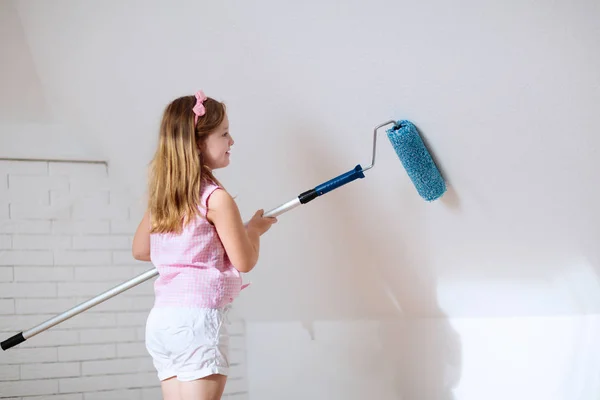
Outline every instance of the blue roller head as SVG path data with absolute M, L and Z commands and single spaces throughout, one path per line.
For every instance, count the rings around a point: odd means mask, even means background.
M 409 120 L 398 121 L 398 125 L 393 128 L 387 130 L 387 135 L 405 169 L 421 197 L 428 201 L 436 200 L 444 194 L 446 190 L 446 186 L 444 180 L 425 145 L 422 140 L 416 128 Z

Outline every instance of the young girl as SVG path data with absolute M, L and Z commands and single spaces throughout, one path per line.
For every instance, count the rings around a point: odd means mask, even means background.
M 235 202 L 213 175 L 213 170 L 226 167 L 230 161 L 230 149 L 234 142 L 229 132 L 228 120 L 224 104 L 206 96 L 201 90 L 194 95 L 177 98 L 165 108 L 161 124 L 158 148 L 152 161 L 150 171 L 148 208 L 135 233 L 132 250 L 135 259 L 153 262 L 159 273 L 154 285 L 155 303 L 148 317 L 146 327 L 146 346 L 156 368 L 165 400 L 219 400 L 224 390 L 229 367 L 227 322 L 226 315 L 230 305 L 243 288 L 241 274 L 251 271 L 258 261 L 260 237 L 276 222 L 275 218 L 263 217 L 263 210 L 258 210 L 245 226 Z

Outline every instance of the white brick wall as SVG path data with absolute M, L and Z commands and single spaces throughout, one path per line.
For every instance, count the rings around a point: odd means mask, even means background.
M 114 187 L 105 164 L 0 160 L 0 341 L 32 327 L 139 274 L 151 269 L 152 264 L 135 261 L 130 254 L 132 238 L 143 211 L 143 205 L 121 188 Z M 144 347 L 144 324 L 153 300 L 152 281 L 148 281 L 58 325 L 35 336 L 18 346 L 0 353 L 0 399 L 29 400 L 144 400 L 161 399 L 160 389 L 151 360 Z M 248 400 L 245 364 L 245 341 L 243 320 L 232 316 L 232 372 L 223 398 L 229 400 Z

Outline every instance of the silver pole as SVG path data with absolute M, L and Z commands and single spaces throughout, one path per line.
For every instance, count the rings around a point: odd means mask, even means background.
M 271 210 L 267 212 L 262 216 L 266 217 L 276 217 L 284 213 L 301 205 L 300 198 L 296 198 L 284 204 Z
M 112 288 L 95 297 L 80 304 L 59 315 L 52 318 L 28 330 L 23 332 L 23 338 L 27 339 L 60 323 L 105 301 L 145 281 L 158 275 L 158 270 L 154 268 L 143 273 L 130 280 Z
M 4 351 L 24 341 L 93 307 L 115 296 L 140 284 L 158 275 L 158 270 L 155 267 L 133 278 L 98 295 L 38 325 L 20 333 L 2 342 L 1 346 Z M 276 217 L 302 204 L 298 197 L 264 213 L 264 217 Z

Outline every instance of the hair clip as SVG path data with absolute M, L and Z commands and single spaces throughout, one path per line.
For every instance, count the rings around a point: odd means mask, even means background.
M 207 98 L 202 90 L 199 90 L 195 95 L 196 99 L 196 103 L 194 107 L 193 106 L 193 111 L 195 115 L 195 123 L 196 125 L 199 117 L 204 115 L 206 111 L 204 106 L 203 103 Z

